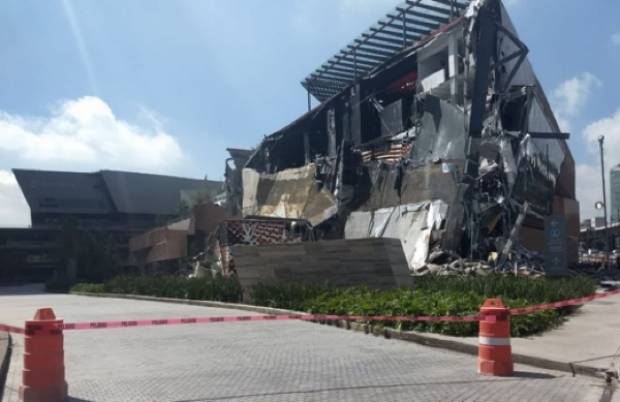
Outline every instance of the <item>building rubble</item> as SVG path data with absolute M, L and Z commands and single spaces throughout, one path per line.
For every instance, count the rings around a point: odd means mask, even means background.
M 411 274 L 484 274 L 497 271 L 536 276 L 550 271 L 546 237 L 548 219 L 553 216 L 566 221 L 565 239 L 569 265 L 576 260 L 579 217 L 575 191 L 574 161 L 567 144 L 568 134 L 561 132 L 544 92 L 528 60 L 528 47 L 520 41 L 503 4 L 497 0 L 426 0 L 421 2 L 407 1 L 301 83 L 321 104 L 290 124 L 269 136 L 251 153 L 232 150 L 233 167 L 227 166 L 228 203 L 241 221 L 246 217 L 275 220 L 308 222 L 313 232 L 312 240 L 399 238 Z

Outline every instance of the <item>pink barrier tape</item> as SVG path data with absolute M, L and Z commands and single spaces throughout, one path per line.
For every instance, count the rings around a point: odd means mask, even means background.
M 151 326 L 198 324 L 219 323 L 242 322 L 299 320 L 306 321 L 403 321 L 450 322 L 474 322 L 479 320 L 478 315 L 466 316 L 445 316 L 441 317 L 425 316 L 370 316 L 307 314 L 284 314 L 280 315 L 257 315 L 235 316 L 199 317 L 173 318 L 164 319 L 142 320 L 102 321 L 68 323 L 62 324 L 62 329 L 69 330 L 107 329 L 120 328 L 127 328 Z
M 382 322 L 391 321 L 414 322 L 475 322 L 480 321 L 480 315 L 450 316 L 380 315 L 367 316 L 359 315 L 296 314 L 280 314 L 276 315 L 256 314 L 258 315 L 195 317 L 167 318 L 163 319 L 124 320 L 114 321 L 93 321 L 66 323 L 54 329 L 44 329 L 30 328 L 36 332 L 42 331 L 77 330 L 127 328 L 157 326 L 199 324 L 268 321 L 288 321 L 292 320 L 311 321 L 349 321 Z M 556 302 L 510 309 L 510 315 L 524 315 L 546 310 L 579 305 L 598 299 L 620 294 L 620 288 L 609 292 Z M 0 331 L 6 331 L 11 333 L 24 334 L 24 329 L 0 323 Z
M 0 332 L 6 332 L 10 333 L 23 334 L 25 333 L 25 329 L 13 326 L 6 325 L 4 324 L 0 324 Z
M 520 315 L 529 314 L 542 311 L 564 307 L 581 305 L 591 301 L 608 297 L 620 294 L 620 289 L 616 289 L 611 291 L 591 295 L 552 303 L 548 303 L 519 308 L 514 308 L 510 309 L 511 315 Z

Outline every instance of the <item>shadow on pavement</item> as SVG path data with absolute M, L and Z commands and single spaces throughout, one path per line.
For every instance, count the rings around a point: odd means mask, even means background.
M 35 284 L 20 285 L 6 286 L 0 286 L 0 296 L 5 295 L 25 295 L 44 294 L 46 293 L 45 289 L 45 285 L 42 283 Z
M 527 371 L 515 371 L 512 376 L 511 376 L 507 378 L 514 377 L 520 378 L 539 379 L 551 379 L 556 378 L 558 377 L 547 373 L 531 372 Z
M 551 379 L 557 377 L 545 373 L 525 372 L 515 372 L 513 376 L 497 378 L 481 376 L 479 379 L 458 381 L 444 381 L 411 383 L 405 383 L 381 385 L 382 384 L 372 385 L 350 386 L 297 390 L 287 390 L 265 393 L 257 393 L 206 397 L 198 399 L 189 399 L 174 401 L 177 402 L 201 402 L 206 400 L 213 401 L 236 399 L 276 396 L 309 394 L 325 392 L 353 390 L 368 389 L 380 389 L 416 387 L 434 385 L 457 385 L 476 384 L 490 381 L 497 382 L 506 382 L 517 381 L 521 378 L 540 379 Z

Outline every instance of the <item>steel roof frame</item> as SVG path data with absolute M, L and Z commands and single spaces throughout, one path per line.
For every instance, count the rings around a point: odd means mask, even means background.
M 404 2 L 348 45 L 310 74 L 302 81 L 302 85 L 311 94 L 321 102 L 335 95 L 367 73 L 390 59 L 407 47 L 427 36 L 439 28 L 442 24 L 446 24 L 461 14 L 471 0 L 405 0 Z

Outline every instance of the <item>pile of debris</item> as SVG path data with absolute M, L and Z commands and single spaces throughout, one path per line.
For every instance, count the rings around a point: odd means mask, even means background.
M 428 262 L 424 265 L 418 268 L 413 270 L 413 275 L 418 276 L 434 275 L 441 276 L 486 276 L 492 274 L 503 274 L 528 277 L 540 277 L 545 275 L 544 264 L 544 258 L 521 247 L 515 249 L 501 264 L 497 253 L 490 253 L 488 260 L 478 260 L 464 259 L 454 253 L 443 250 L 435 250 L 429 254 Z

